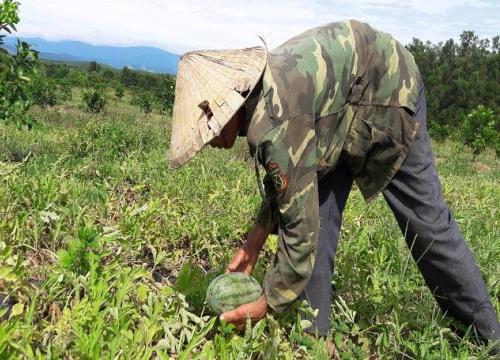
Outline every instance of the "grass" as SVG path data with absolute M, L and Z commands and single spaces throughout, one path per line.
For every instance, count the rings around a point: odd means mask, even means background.
M 203 305 L 204 292 L 210 279 L 222 271 L 247 231 L 260 202 L 253 171 L 244 141 L 239 141 L 232 151 L 206 150 L 179 171 L 168 171 L 166 159 L 169 140 L 169 119 L 159 114 L 146 116 L 126 102 L 111 101 L 105 113 L 97 115 L 84 114 L 78 107 L 79 97 L 75 94 L 73 102 L 48 110 L 32 109 L 40 124 L 35 131 L 20 131 L 0 123 L 0 290 L 14 306 L 0 325 L 0 358 L 133 359 L 169 358 L 192 359 L 327 359 L 323 344 L 304 336 L 301 316 L 307 309 L 298 307 L 284 316 L 271 315 L 240 335 L 205 312 Z M 396 223 L 382 197 L 367 207 L 355 189 L 351 194 L 345 213 L 333 285 L 336 291 L 331 336 L 343 359 L 487 359 L 487 348 L 476 342 L 469 332 L 462 337 L 453 330 L 460 325 L 441 313 L 411 258 Z M 479 264 L 495 307 L 500 312 L 499 258 L 500 254 L 498 204 L 500 200 L 498 159 L 490 151 L 472 162 L 472 155 L 451 141 L 434 146 L 446 198 Z M 276 244 L 274 237 L 267 244 L 256 271 L 256 277 L 261 279 Z

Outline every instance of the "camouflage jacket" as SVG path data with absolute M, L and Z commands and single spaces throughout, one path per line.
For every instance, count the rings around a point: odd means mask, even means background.
M 417 132 L 418 125 L 411 117 L 416 109 L 420 76 L 412 55 L 398 42 L 388 34 L 380 32 L 366 24 L 355 21 L 348 21 L 328 24 L 308 31 L 293 38 L 269 53 L 268 63 L 262 78 L 262 88 L 255 97 L 247 102 L 248 112 L 247 137 L 251 153 L 255 156 L 257 175 L 261 164 L 265 170 L 264 182 L 259 181 L 263 199 L 257 222 L 269 228 L 278 225 L 279 237 L 277 254 L 266 275 L 264 285 L 269 304 L 275 311 L 283 311 L 305 288 L 313 268 L 319 228 L 318 180 L 327 172 L 333 169 L 341 156 L 348 164 L 365 199 L 370 200 L 386 186 L 402 163 Z

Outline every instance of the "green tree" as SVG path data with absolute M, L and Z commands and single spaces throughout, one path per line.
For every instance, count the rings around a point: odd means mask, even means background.
M 424 79 L 427 97 L 428 123 L 429 131 L 433 137 L 443 138 L 459 132 L 466 116 L 480 104 L 492 109 L 496 114 L 500 113 L 500 68 L 499 37 L 495 36 L 491 39 L 481 39 L 472 31 L 462 31 L 459 42 L 450 39 L 443 43 L 434 44 L 415 39 L 406 47 L 412 52 Z
M 98 72 L 99 72 L 100 68 L 100 65 L 95 61 L 91 61 L 89 64 L 88 71 L 89 73 Z
M 72 88 L 70 83 L 66 80 L 61 80 L 58 85 L 58 93 L 57 97 L 61 100 L 63 101 L 67 101 L 72 99 Z
M 492 42 L 492 51 L 494 54 L 498 54 L 500 51 L 500 36 L 496 35 L 498 36 L 493 37 Z
M 38 59 L 38 53 L 31 48 L 29 44 L 18 40 L 16 47 L 16 54 L 12 55 L 4 53 L 0 53 L 0 120 L 15 123 L 19 128 L 24 125 L 31 128 L 35 120 L 26 114 L 31 104 L 26 91 L 26 85 L 30 80 L 30 76 L 34 75 L 36 71 L 36 66 Z M 0 31 L 5 31 L 9 34 L 16 30 L 16 25 L 19 21 L 19 3 L 11 0 L 6 0 L 0 4 Z M 4 34 L 0 34 L 0 44 L 3 43 Z
M 70 72 L 70 68 L 68 64 L 60 64 L 50 63 L 44 65 L 46 77 L 51 78 L 59 80 L 66 79 L 68 76 Z
M 133 72 L 127 67 L 123 67 L 121 74 L 121 81 L 124 86 L 127 87 L 134 85 L 134 83 Z
M 146 93 L 142 93 L 144 94 L 141 97 L 141 107 L 143 111 L 146 115 L 150 115 L 152 113 L 153 107 L 153 98 L 150 94 Z
M 94 87 L 83 91 L 82 97 L 84 110 L 88 112 L 95 113 L 100 113 L 104 108 L 107 102 L 107 99 L 103 89 L 99 85 Z
M 173 105 L 175 97 L 175 87 L 176 85 L 175 78 L 171 76 L 167 76 L 156 91 L 156 96 L 160 104 L 161 110 L 168 114 L 172 114 Z
M 42 108 L 51 107 L 56 105 L 58 101 L 58 92 L 57 86 L 54 81 L 50 80 L 45 77 L 41 76 L 37 76 L 32 79 L 29 85 L 29 96 L 32 102 L 37 105 L 41 106 Z
M 110 69 L 106 69 L 102 72 L 102 76 L 105 81 L 109 84 L 111 82 L 115 79 L 115 73 Z
M 132 95 L 131 104 L 134 105 L 139 106 L 139 107 L 147 116 L 151 113 L 153 109 L 154 99 L 153 95 L 149 92 L 138 88 L 135 88 Z
M 492 110 L 487 108 L 480 104 L 477 108 L 467 115 L 462 126 L 461 137 L 463 144 L 471 148 L 473 152 L 473 159 L 488 147 L 493 147 L 498 154 L 500 147 L 500 133 L 496 130 L 494 114 Z
M 116 98 L 120 100 L 124 97 L 125 93 L 123 85 L 122 86 L 121 84 L 117 86 L 115 90 L 115 94 Z
M 11 35 L 13 31 L 17 31 L 16 26 L 20 20 L 18 13 L 18 9 L 19 3 L 11 0 L 6 0 L 1 3 L 0 4 L 0 45 L 4 44 L 3 43 L 3 39 L 6 35 L 1 33 L 3 31 L 5 31 Z
M 86 76 L 80 70 L 76 69 L 71 69 L 68 74 L 67 78 L 66 78 L 69 83 L 73 86 L 82 87 L 86 86 L 87 82 Z

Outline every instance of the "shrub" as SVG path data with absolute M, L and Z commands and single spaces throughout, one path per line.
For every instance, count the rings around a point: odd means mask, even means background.
M 108 83 L 114 80 L 115 78 L 115 74 L 112 70 L 108 69 L 105 69 L 102 73 L 102 78 L 108 82 Z
M 450 136 L 451 131 L 450 127 L 445 124 L 441 124 L 435 121 L 431 122 L 430 122 L 428 130 L 431 137 L 439 141 L 443 141 Z
M 162 83 L 160 87 L 156 90 L 156 95 L 160 104 L 161 110 L 167 114 L 171 114 L 172 112 L 175 96 L 175 85 L 176 85 L 174 77 L 167 77 Z
M 480 104 L 477 108 L 467 115 L 463 123 L 460 135 L 463 144 L 471 148 L 473 152 L 473 159 L 488 147 L 493 147 L 498 154 L 500 147 L 500 135 L 495 126 L 495 120 L 493 110 L 487 108 Z
M 32 81 L 29 86 L 29 94 L 32 102 L 37 105 L 41 106 L 43 108 L 55 106 L 58 102 L 58 97 L 57 87 L 55 83 L 46 78 L 38 76 Z
M 151 93 L 150 93 L 146 91 L 135 91 L 133 94 L 131 102 L 134 106 L 135 105 L 139 106 L 142 111 L 147 115 L 151 113 L 153 109 L 154 99 Z
M 89 72 L 85 77 L 85 82 L 87 87 L 94 88 L 104 88 L 109 85 L 108 84 L 108 83 L 102 76 L 99 72 Z
M 100 66 L 96 61 L 92 61 L 89 63 L 88 72 L 90 73 L 95 72 L 99 72 L 100 70 Z
M 141 107 L 144 113 L 147 115 L 151 113 L 153 109 L 153 100 L 151 95 L 146 93 L 144 93 L 141 97 Z
M 86 86 L 87 82 L 86 76 L 80 71 L 76 69 L 71 69 L 68 74 L 66 80 L 73 86 L 83 87 Z
M 58 250 L 58 264 L 63 268 L 74 272 L 81 275 L 85 275 L 90 269 L 91 263 L 96 260 L 96 255 L 91 251 L 97 248 L 99 239 L 97 230 L 91 227 L 81 226 L 78 230 L 78 238 L 74 239 L 69 242 L 66 250 Z
M 119 120 L 115 119 L 110 119 L 105 122 L 101 122 L 95 120 L 87 122 L 84 126 L 79 129 L 76 135 L 71 138 L 71 153 L 80 158 L 87 157 L 92 157 L 101 159 L 120 158 L 133 151 L 143 151 L 147 149 L 153 148 L 157 145 L 155 141 L 155 131 L 151 128 L 145 128 L 135 123 L 133 118 L 123 118 Z
M 83 104 L 85 111 L 93 113 L 100 113 L 104 108 L 106 104 L 107 100 L 103 89 L 99 87 L 88 89 L 83 91 Z
M 120 100 L 124 97 L 125 93 L 123 85 L 118 85 L 115 90 L 115 94 L 116 98 Z
M 65 81 L 59 83 L 59 90 L 58 95 L 60 99 L 60 100 L 65 101 L 71 100 L 72 98 L 72 88 L 70 83 Z

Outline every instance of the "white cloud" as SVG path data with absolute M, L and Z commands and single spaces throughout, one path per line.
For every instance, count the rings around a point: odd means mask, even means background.
M 332 21 L 348 18 L 356 18 L 370 23 L 379 29 L 392 33 L 405 43 L 413 37 L 434 40 L 456 37 L 463 28 L 476 29 L 479 18 L 467 19 L 467 11 L 471 9 L 483 11 L 484 18 L 500 18 L 493 13 L 500 11 L 494 0 L 350 0 L 214 0 L 210 1 L 188 0 L 91 0 L 23 0 L 21 7 L 21 23 L 19 27 L 21 35 L 36 35 L 51 39 L 74 39 L 99 44 L 126 45 L 152 45 L 178 53 L 197 48 L 221 48 L 251 46 L 259 44 L 258 35 L 264 36 L 271 48 L 278 45 L 290 37 L 308 28 Z M 465 9 L 459 19 L 448 14 L 457 9 Z M 500 33 L 499 25 L 494 23 L 490 31 Z
M 53 39 L 69 38 L 90 41 L 94 43 L 134 44 L 148 44 L 180 51 L 200 47 L 228 47 L 254 45 L 258 43 L 258 35 L 268 36 L 273 39 L 284 40 L 288 34 L 300 31 L 309 22 L 314 21 L 315 14 L 308 9 L 307 1 L 299 0 L 286 1 L 282 0 L 271 3 L 265 0 L 238 2 L 223 0 L 200 3 L 192 0 L 170 0 L 166 2 L 155 0 L 144 0 L 140 2 L 129 0 L 98 0 L 74 1 L 70 6 L 67 0 L 25 0 L 21 7 L 22 22 L 20 28 L 23 34 L 40 34 Z
M 352 5 L 355 4 L 362 7 L 375 9 L 388 8 L 397 8 L 404 9 L 404 8 L 423 13 L 432 15 L 443 14 L 454 8 L 461 7 L 486 7 L 490 5 L 484 0 L 343 0 L 343 3 Z

